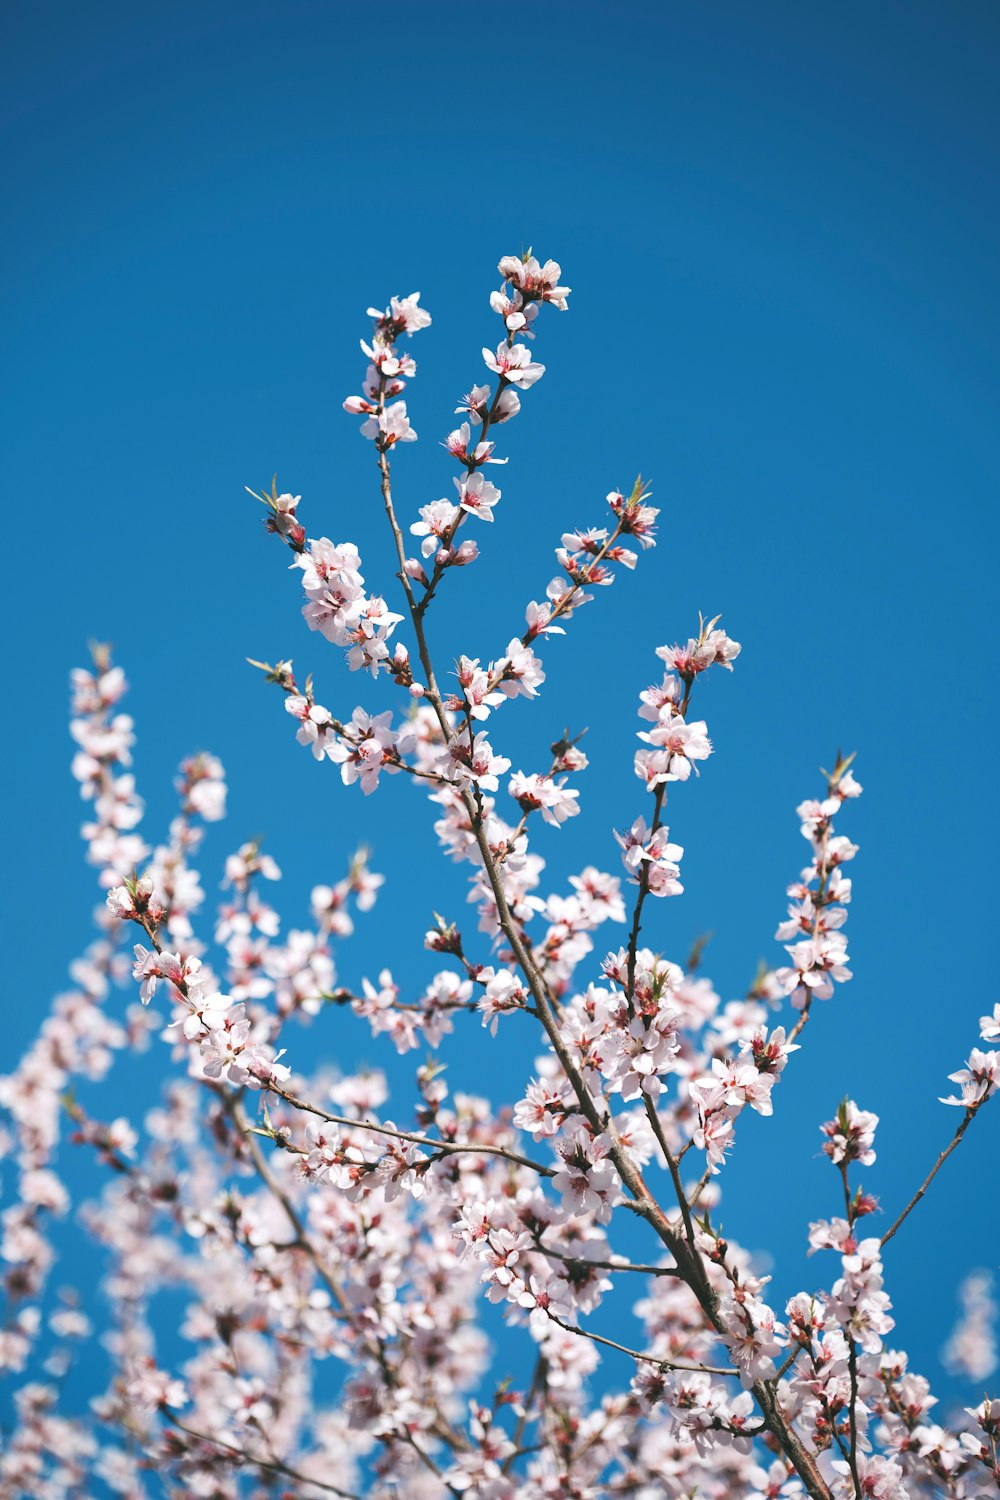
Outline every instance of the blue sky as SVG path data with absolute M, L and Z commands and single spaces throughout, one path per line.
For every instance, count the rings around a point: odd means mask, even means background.
M 226 850 L 259 833 L 286 873 L 281 903 L 291 925 L 305 917 L 308 892 L 366 838 L 395 916 L 370 960 L 360 939 L 338 959 L 346 983 L 386 962 L 405 984 L 428 972 L 419 944 L 432 905 L 463 915 L 462 879 L 435 862 L 427 807 L 400 778 L 366 801 L 294 745 L 289 719 L 243 658 L 291 656 L 335 712 L 379 700 L 298 617 L 298 590 L 243 484 L 301 491 L 309 531 L 358 542 L 369 584 L 393 585 L 369 447 L 339 404 L 359 384 L 365 307 L 419 288 L 435 322 L 412 347 L 420 369 L 407 397 L 421 441 L 397 460 L 397 496 L 404 514 L 450 490 L 450 467 L 438 447 L 458 398 L 479 377 L 498 256 L 531 246 L 562 261 L 572 310 L 544 319 L 537 350 L 549 370 L 504 438 L 503 497 L 479 567 L 453 579 L 431 633 L 439 657 L 498 654 L 553 571 L 551 549 L 567 526 L 601 524 L 605 491 L 649 474 L 662 515 L 661 545 L 547 648 L 544 697 L 504 713 L 495 738 L 524 770 L 541 769 L 556 734 L 590 725 L 582 818 L 539 839 L 557 885 L 588 860 L 616 869 L 612 834 L 642 807 L 631 769 L 637 692 L 657 673 L 652 650 L 717 611 L 745 648 L 734 677 L 708 686 L 702 704 L 718 753 L 671 801 L 671 832 L 685 847 L 686 896 L 657 909 L 656 945 L 681 958 L 698 932 L 715 932 L 705 967 L 728 999 L 777 951 L 771 937 L 804 854 L 793 811 L 840 745 L 854 750 L 866 794 L 844 827 L 862 845 L 848 932 L 856 980 L 817 1015 L 779 1091 L 776 1120 L 746 1122 L 726 1184 L 726 1229 L 752 1248 L 779 1241 L 783 1287 L 802 1277 L 805 1223 L 836 1208 L 835 1177 L 818 1154 L 818 1127 L 846 1091 L 884 1119 L 868 1184 L 890 1210 L 904 1200 L 956 1123 L 934 1100 L 977 1039 L 976 1019 L 994 1000 L 995 555 L 996 535 L 998 9 L 989 3 L 607 5 L 584 0 L 501 14 L 450 4 L 29 5 L 4 11 L 6 476 L 11 506 L 2 603 L 8 656 L 8 877 L 2 915 L 10 1059 L 27 1042 L 87 936 L 95 886 L 77 842 L 81 807 L 68 773 L 67 676 L 93 638 L 112 640 L 131 681 L 149 837 L 167 828 L 175 763 L 199 746 L 222 755 L 231 778 L 230 817 L 208 840 L 204 870 L 211 895 Z M 988 1187 L 1000 1126 L 987 1112 L 886 1259 L 900 1341 L 951 1399 L 979 1396 L 940 1375 L 936 1356 L 956 1311 L 948 1286 L 996 1253 L 997 1212 Z M 454 1082 L 506 1066 L 519 1080 L 530 1065 L 522 1039 L 466 1037 L 450 1057 Z M 135 1111 L 169 1063 L 161 1052 L 117 1072 L 100 1112 Z M 344 1064 L 384 1056 L 335 1016 L 307 1040 Z

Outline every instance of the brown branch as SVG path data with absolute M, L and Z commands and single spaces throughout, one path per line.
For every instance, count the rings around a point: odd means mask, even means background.
M 343 1127 L 376 1133 L 398 1140 L 423 1146 L 440 1155 L 463 1154 L 496 1156 L 546 1177 L 555 1176 L 554 1170 L 507 1148 L 483 1143 L 454 1143 L 424 1135 L 402 1131 L 370 1121 L 346 1117 L 328 1112 L 309 1102 L 302 1099 L 271 1080 L 265 1082 L 265 1087 L 293 1107 Z
M 934 1165 L 905 1207 L 881 1239 L 881 1244 L 885 1245 L 894 1235 L 925 1194 L 931 1183 L 947 1159 L 960 1143 L 968 1127 L 985 1101 L 987 1096 L 966 1108 L 966 1112 L 951 1141 L 940 1153 Z
M 557 1259 L 573 1267 L 605 1269 L 609 1271 L 633 1273 L 662 1277 L 683 1279 L 682 1273 L 675 1267 L 666 1267 L 658 1265 L 599 1259 L 591 1259 L 536 1242 L 536 1250 L 547 1257 Z
M 550 1310 L 546 1308 L 546 1316 L 565 1331 L 584 1337 L 596 1343 L 624 1354 L 639 1362 L 651 1364 L 661 1371 L 677 1370 L 731 1377 L 737 1376 L 738 1371 L 732 1368 L 712 1366 L 695 1362 L 674 1361 L 666 1359 L 635 1349 L 609 1338 L 565 1321 Z
M 861 1500 L 862 1491 L 857 1462 L 858 1433 L 856 1408 L 858 1399 L 858 1376 L 857 1347 L 852 1333 L 845 1328 L 848 1338 L 848 1353 L 850 1385 L 849 1436 L 849 1448 L 848 1461 L 855 1490 L 856 1500 Z
M 363 1500 L 358 1494 L 310 1477 L 277 1459 L 270 1460 L 255 1456 L 220 1438 L 199 1432 L 183 1423 L 168 1409 L 162 1409 L 163 1414 L 174 1427 L 196 1440 L 222 1449 L 243 1463 L 251 1465 L 266 1472 L 284 1475 L 302 1484 L 317 1488 L 345 1500 Z
M 536 1398 L 541 1397 L 542 1404 L 539 1416 L 544 1414 L 544 1403 L 547 1386 L 547 1363 L 544 1355 L 539 1349 L 530 1386 L 525 1398 L 520 1416 L 512 1438 L 513 1450 L 501 1465 L 501 1473 L 509 1473 L 514 1463 L 524 1450 L 521 1445 L 528 1425 L 531 1419 L 531 1408 Z

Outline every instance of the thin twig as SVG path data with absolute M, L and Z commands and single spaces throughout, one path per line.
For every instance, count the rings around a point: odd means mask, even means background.
M 546 1309 L 547 1316 L 565 1331 L 584 1337 L 603 1346 L 608 1347 L 626 1355 L 637 1361 L 650 1364 L 663 1371 L 677 1370 L 733 1377 L 738 1376 L 738 1371 L 730 1367 L 719 1367 L 693 1362 L 675 1361 L 659 1357 L 636 1349 L 576 1325 L 568 1323 L 555 1314 L 550 1309 Z
M 302 1484 L 317 1488 L 345 1500 L 362 1500 L 361 1495 L 311 1477 L 276 1459 L 270 1460 L 253 1455 L 221 1438 L 200 1432 L 181 1422 L 169 1409 L 163 1408 L 163 1414 L 174 1427 L 196 1440 L 222 1449 L 243 1463 L 249 1464 L 266 1472 L 282 1474 Z
M 293 1094 L 272 1080 L 266 1082 L 266 1087 L 293 1107 L 343 1127 L 380 1134 L 388 1137 L 423 1146 L 442 1155 L 456 1154 L 493 1155 L 533 1171 L 541 1176 L 550 1177 L 555 1175 L 554 1170 L 507 1148 L 483 1143 L 454 1143 L 421 1134 L 406 1132 L 371 1121 L 346 1117 L 331 1113 Z
M 894 1235 L 925 1194 L 931 1183 L 947 1159 L 960 1143 L 969 1125 L 985 1101 L 984 1098 L 969 1106 L 950 1143 L 939 1155 L 934 1165 L 918 1189 L 890 1227 L 881 1238 L 881 1244 L 885 1245 Z

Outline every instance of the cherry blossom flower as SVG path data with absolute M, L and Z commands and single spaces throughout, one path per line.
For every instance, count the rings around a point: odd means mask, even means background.
M 482 441 L 471 448 L 471 428 L 469 422 L 463 422 L 458 429 L 453 430 L 445 440 L 443 445 L 451 455 L 470 467 L 474 467 L 487 463 L 506 463 L 508 459 L 493 457 L 495 445 L 492 441 Z
M 697 761 L 707 759 L 713 751 L 706 732 L 707 727 L 704 721 L 688 723 L 677 717 L 666 723 L 662 722 L 649 732 L 641 732 L 639 737 L 656 748 L 651 752 L 636 752 L 636 772 L 652 786 L 671 781 L 688 779 Z
M 127 1379 L 126 1393 L 130 1406 L 139 1414 L 150 1415 L 162 1408 L 181 1408 L 189 1402 L 183 1384 L 157 1368 L 150 1358 L 134 1363 Z
M 416 441 L 417 435 L 409 421 L 405 401 L 396 401 L 384 410 L 372 414 L 362 425 L 360 431 L 362 436 L 375 441 L 379 448 L 388 449 L 398 442 Z
M 529 776 L 517 771 L 511 776 L 508 787 L 510 793 L 519 803 L 523 811 L 541 810 L 543 819 L 556 827 L 579 813 L 578 799 L 579 791 L 565 785 L 565 777 L 558 781 L 551 777 L 535 774 Z
M 496 1035 L 499 1017 L 509 1011 L 526 1008 L 528 997 L 524 989 L 513 974 L 506 970 L 495 972 L 484 970 L 479 977 L 485 981 L 485 988 L 477 1006 L 483 1016 L 483 1025 Z
M 501 376 L 512 385 L 524 391 L 538 381 L 544 373 L 546 366 L 532 360 L 527 346 L 518 344 L 509 345 L 502 342 L 497 346 L 495 354 L 487 348 L 483 348 L 483 357 L 488 369 Z
M 950 1081 L 960 1084 L 962 1093 L 958 1096 L 950 1096 L 940 1101 L 947 1104 L 970 1108 L 976 1107 L 994 1094 L 1000 1086 L 1000 1052 L 984 1052 L 978 1049 L 972 1049 L 965 1068 L 949 1075 Z
M 235 1087 L 246 1086 L 258 1089 L 263 1083 L 273 1080 L 283 1083 L 290 1075 L 290 1069 L 277 1061 L 266 1044 L 257 1038 L 254 1024 L 248 1017 L 243 1003 L 227 1003 L 228 997 L 218 996 L 212 1006 L 203 1012 L 202 1021 L 206 1029 L 200 1048 L 202 1068 L 205 1076 L 211 1079 L 224 1079 Z
M 529 297 L 549 303 L 560 310 L 566 310 L 570 288 L 558 284 L 562 274 L 561 266 L 553 260 L 548 260 L 542 265 L 530 252 L 526 257 L 506 256 L 501 259 L 498 269 L 506 281 L 525 297 Z
M 164 980 L 173 985 L 175 989 L 192 1000 L 198 996 L 202 982 L 200 975 L 201 960 L 192 955 L 183 956 L 165 951 L 148 950 L 140 944 L 134 946 L 135 961 L 132 967 L 133 978 L 141 980 L 140 993 L 143 1005 L 147 1005 L 155 994 L 158 982 Z
M 459 507 L 442 498 L 425 506 L 420 509 L 421 520 L 410 525 L 411 534 L 422 537 L 421 548 L 422 555 L 426 558 L 437 552 L 439 542 L 452 528 L 459 515 Z
M 558 1142 L 557 1149 L 562 1165 L 553 1178 L 553 1187 L 561 1194 L 564 1211 L 573 1216 L 592 1212 L 598 1223 L 610 1222 L 612 1209 L 620 1194 L 617 1174 L 609 1158 L 611 1139 L 606 1133 L 591 1137 L 585 1128 L 581 1127 Z
M 615 831 L 615 837 L 623 851 L 623 862 L 634 883 L 639 883 L 641 877 L 645 882 L 645 889 L 654 896 L 663 897 L 681 894 L 684 888 L 680 881 L 679 862 L 683 855 L 683 847 L 669 842 L 669 829 L 663 824 L 652 832 L 647 826 L 644 817 L 635 820 L 627 834 L 622 835 Z
M 367 315 L 375 320 L 377 333 L 384 343 L 392 343 L 400 334 L 405 333 L 411 337 L 414 333 L 431 325 L 431 315 L 419 305 L 421 293 L 415 292 L 404 298 L 391 297 L 389 308 L 382 310 L 370 307 Z
M 315 758 L 321 761 L 326 755 L 332 758 L 337 739 L 333 718 L 328 709 L 310 701 L 302 695 L 292 694 L 285 699 L 285 710 L 299 721 L 300 726 L 296 733 L 296 738 L 299 743 L 310 748 Z
M 846 1164 L 855 1161 L 862 1165 L 871 1165 L 877 1157 L 873 1147 L 875 1131 L 878 1124 L 878 1116 L 859 1109 L 851 1099 L 845 1099 L 840 1106 L 836 1117 L 820 1128 L 828 1138 L 822 1149 L 835 1164 Z
M 902 1470 L 894 1460 L 859 1453 L 855 1460 L 861 1487 L 861 1494 L 867 1500 L 910 1500 L 910 1491 L 904 1482 Z M 854 1500 L 856 1493 L 850 1462 L 844 1459 L 832 1460 L 832 1468 L 843 1477 L 835 1486 L 834 1494 L 840 1500 Z
M 460 509 L 485 521 L 493 522 L 492 508 L 500 499 L 501 491 L 486 480 L 479 471 L 462 478 L 456 478 L 454 482 L 458 492 Z
M 470 746 L 468 736 L 459 731 L 450 738 L 438 761 L 444 775 L 463 783 L 473 782 L 483 791 L 497 791 L 499 787 L 499 776 L 510 768 L 510 759 L 495 754 L 487 739 L 485 732 L 480 732 L 475 735 Z

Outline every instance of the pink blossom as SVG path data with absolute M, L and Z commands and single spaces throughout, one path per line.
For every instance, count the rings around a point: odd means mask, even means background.
M 468 735 L 460 731 L 451 737 L 446 748 L 441 754 L 438 762 L 444 775 L 461 783 L 475 782 L 483 791 L 496 791 L 499 787 L 499 776 L 510 768 L 510 759 L 495 754 L 487 739 L 485 732 L 476 733 L 470 746 Z
M 828 1139 L 822 1148 L 835 1164 L 848 1164 L 854 1160 L 863 1165 L 870 1165 L 876 1160 L 876 1154 L 873 1148 L 875 1131 L 878 1124 L 878 1116 L 859 1109 L 851 1099 L 845 1099 L 839 1108 L 837 1116 L 820 1127 Z
M 530 254 L 525 257 L 506 256 L 501 259 L 498 268 L 505 281 L 526 297 L 549 303 L 560 310 L 566 310 L 570 288 L 558 284 L 562 274 L 561 266 L 553 260 L 547 260 L 542 266 L 537 258 Z
M 459 496 L 459 507 L 466 512 L 488 522 L 493 522 L 492 507 L 499 501 L 501 492 L 478 471 L 454 480 Z
M 396 401 L 382 411 L 374 413 L 362 424 L 361 431 L 362 436 L 375 441 L 379 448 L 388 449 L 398 442 L 416 441 L 417 435 L 409 421 L 405 401 Z
M 941 1099 L 944 1103 L 969 1108 L 976 1107 L 994 1094 L 1000 1086 L 1000 1052 L 985 1052 L 974 1048 L 968 1058 L 966 1067 L 948 1076 L 950 1081 L 961 1084 L 961 1095 Z
M 537 774 L 529 776 L 519 772 L 512 775 L 508 784 L 509 792 L 519 803 L 523 811 L 541 810 L 544 821 L 556 826 L 579 813 L 578 790 L 565 786 L 565 777 L 558 781 L 550 777 Z
M 391 343 L 404 332 L 411 337 L 416 332 L 431 325 L 431 315 L 424 309 L 419 306 L 420 292 L 415 292 L 404 298 L 391 297 L 390 306 L 383 311 L 369 306 L 368 316 L 375 320 L 377 332 L 384 341 Z
M 564 1210 L 572 1216 L 593 1212 L 598 1223 L 606 1223 L 610 1220 L 612 1209 L 619 1196 L 618 1176 L 608 1158 L 611 1147 L 610 1137 L 604 1134 L 593 1137 L 582 1127 L 556 1144 L 562 1165 L 552 1180 L 554 1188 L 561 1194 Z
M 459 515 L 459 507 L 442 498 L 425 506 L 420 509 L 421 520 L 410 525 L 411 534 L 422 537 L 421 552 L 425 558 L 431 556 L 437 549 L 439 541 L 450 531 Z
M 470 448 L 471 438 L 471 428 L 469 422 L 463 422 L 458 429 L 453 430 L 446 439 L 443 445 L 451 455 L 471 467 L 478 466 L 487 463 L 505 463 L 509 460 L 493 457 L 495 445 L 492 441 L 482 441 Z
M 523 1009 L 529 1002 L 529 997 L 515 976 L 505 969 L 495 972 L 486 969 L 479 978 L 486 980 L 485 988 L 477 1006 L 483 1017 L 483 1026 L 489 1028 L 491 1034 L 496 1035 L 499 1016 L 516 1009 Z
M 863 1500 L 910 1500 L 910 1491 L 904 1481 L 902 1469 L 895 1461 L 875 1455 L 869 1456 L 862 1452 L 857 1454 L 856 1462 Z M 849 1462 L 844 1459 L 834 1459 L 831 1467 L 843 1478 L 835 1485 L 834 1494 L 837 1500 L 854 1500 L 856 1492 Z
M 526 345 L 514 344 L 509 346 L 503 342 L 497 346 L 495 354 L 485 347 L 482 351 L 484 361 L 489 369 L 523 391 L 539 380 L 546 369 L 544 365 L 533 361 Z

